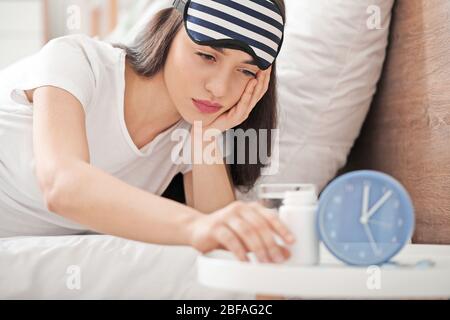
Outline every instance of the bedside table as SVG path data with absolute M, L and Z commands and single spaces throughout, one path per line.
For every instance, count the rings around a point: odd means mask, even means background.
M 409 244 L 397 255 L 391 260 L 398 265 L 385 264 L 379 267 L 359 267 L 346 265 L 338 260 L 321 244 L 321 263 L 316 266 L 302 266 L 298 267 L 280 264 L 263 264 L 256 262 L 243 262 L 236 260 L 230 252 L 222 250 L 217 250 L 198 258 L 198 281 L 204 285 L 224 289 L 267 295 L 279 295 L 311 299 L 342 299 L 346 298 L 367 299 L 414 299 L 421 298 L 446 299 L 450 298 L 450 245 L 431 245 Z M 417 261 L 428 260 L 433 261 L 435 265 L 416 265 Z

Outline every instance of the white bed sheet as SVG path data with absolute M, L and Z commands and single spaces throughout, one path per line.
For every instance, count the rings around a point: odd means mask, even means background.
M 200 253 L 192 248 L 184 246 L 167 246 L 148 244 L 107 235 L 76 235 L 68 236 L 24 237 L 4 238 L 0 239 L 0 299 L 187 299 L 254 299 L 256 295 L 238 293 L 206 287 L 198 283 L 196 259 Z

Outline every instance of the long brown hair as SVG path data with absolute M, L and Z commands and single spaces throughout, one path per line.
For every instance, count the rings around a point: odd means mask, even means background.
M 257 134 L 256 150 L 245 147 L 245 150 L 238 150 L 239 144 L 234 143 L 234 149 L 231 153 L 231 158 L 227 158 L 227 164 L 230 160 L 229 168 L 233 184 L 242 192 L 248 192 L 254 185 L 256 181 L 261 175 L 261 170 L 266 166 L 258 156 L 255 164 L 248 163 L 238 164 L 237 157 L 238 152 L 245 152 L 245 159 L 250 159 L 250 152 L 255 152 L 259 156 L 260 146 L 265 144 L 267 147 L 267 156 L 271 156 L 271 152 L 273 139 L 271 130 L 277 128 L 277 105 L 276 62 L 273 62 L 269 86 L 266 93 L 259 101 L 246 120 L 232 129 L 236 130 L 241 129 L 245 131 L 248 129 L 254 129 L 257 133 L 261 129 L 266 129 L 267 135 L 262 139 L 267 139 L 262 145 L 260 142 L 260 136 Z M 150 78 L 162 70 L 167 58 L 170 47 L 175 36 L 179 30 L 183 25 L 183 20 L 181 14 L 173 8 L 167 8 L 159 11 L 155 15 L 138 35 L 131 46 L 127 46 L 120 44 L 112 44 L 116 47 L 120 47 L 126 51 L 127 60 L 138 75 L 144 76 Z M 275 0 L 279 6 L 285 22 L 285 5 L 283 0 Z

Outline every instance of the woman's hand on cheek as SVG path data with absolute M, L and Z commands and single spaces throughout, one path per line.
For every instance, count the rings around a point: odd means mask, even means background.
M 240 124 L 246 120 L 257 103 L 264 95 L 268 89 L 272 67 L 268 69 L 257 73 L 257 78 L 249 81 L 238 103 L 229 110 L 221 115 L 214 121 L 203 130 L 212 128 L 217 129 L 223 132 Z

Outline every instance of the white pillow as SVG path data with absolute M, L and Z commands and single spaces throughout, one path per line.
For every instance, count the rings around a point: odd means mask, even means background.
M 334 177 L 339 169 L 345 165 L 347 157 L 353 144 L 359 133 L 371 103 L 382 68 L 385 56 L 393 0 L 285 0 L 287 17 L 284 43 L 277 62 L 277 75 L 279 95 L 280 121 L 279 163 L 275 157 L 270 171 L 278 167 L 278 174 L 263 176 L 256 183 L 314 183 L 319 191 Z M 238 192 L 238 199 L 256 199 L 255 188 L 249 194 L 243 195 Z
M 106 235 L 77 235 L 75 236 L 21 237 L 0 239 L 0 299 L 200 299 L 255 299 L 255 295 L 210 288 L 199 284 L 197 277 L 196 259 L 199 253 L 191 247 L 179 246 L 166 246 L 143 243 Z

